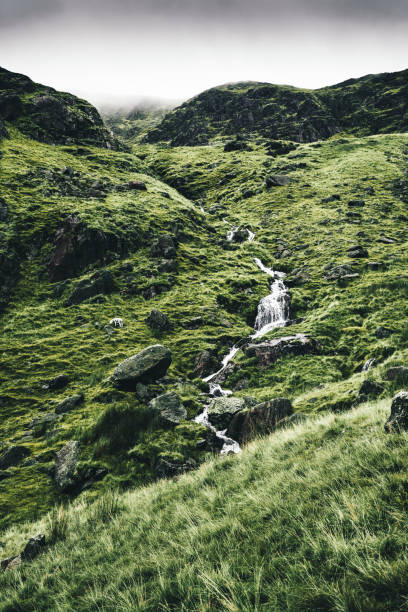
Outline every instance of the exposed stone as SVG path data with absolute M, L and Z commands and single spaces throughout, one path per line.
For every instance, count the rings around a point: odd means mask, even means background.
M 153 399 L 149 402 L 149 406 L 159 417 L 162 424 L 167 425 L 175 425 L 187 417 L 187 411 L 183 406 L 179 397 L 175 392 L 169 392 Z
M 125 390 L 136 390 L 136 384 L 140 382 L 148 383 L 159 379 L 165 375 L 172 361 L 171 351 L 167 348 L 161 345 L 154 345 L 144 349 L 139 353 L 127 359 L 117 366 L 114 372 L 111 380 L 117 388 Z
M 105 269 L 96 273 L 88 279 L 85 279 L 76 284 L 72 292 L 66 301 L 66 305 L 69 306 L 81 303 L 90 298 L 100 294 L 106 295 L 111 293 L 118 289 L 118 288 L 111 273 Z
M 152 246 L 150 251 L 152 257 L 159 257 L 170 260 L 176 257 L 176 243 L 174 237 L 167 235 L 161 235 Z
M 389 381 L 397 380 L 402 383 L 408 383 L 408 367 L 402 366 L 397 366 L 389 368 L 386 372 L 386 379 L 391 380 Z
M 63 389 L 69 384 L 70 380 L 68 376 L 64 375 L 59 375 L 55 377 L 48 381 L 47 385 L 50 390 L 59 390 Z
M 234 415 L 247 407 L 251 405 L 255 405 L 256 401 L 252 398 L 241 398 L 230 396 L 224 396 L 213 399 L 208 407 L 208 416 L 210 423 L 218 427 L 223 428 L 227 428 L 231 420 Z
M 45 535 L 40 534 L 35 537 L 29 539 L 24 549 L 21 554 L 22 561 L 30 561 L 36 557 L 41 551 L 45 547 L 46 541 Z
M 280 358 L 289 355 L 295 356 L 296 355 L 317 354 L 319 350 L 319 343 L 315 340 L 302 334 L 284 337 L 268 340 L 258 343 L 249 344 L 243 348 L 245 352 L 249 357 L 256 357 L 261 368 L 265 368 L 276 362 Z
M 363 258 L 368 257 L 368 250 L 363 247 L 359 245 L 354 245 L 356 246 L 350 247 L 347 251 L 347 253 L 348 257 L 353 258 Z
M 338 266 L 333 266 L 329 265 L 325 270 L 324 277 L 327 280 L 337 280 L 342 277 L 347 276 L 354 273 L 354 271 L 352 267 L 346 264 L 336 265 Z
M 351 207 L 364 207 L 365 205 L 365 201 L 363 200 L 351 200 L 348 202 L 348 206 Z
M 129 181 L 128 185 L 131 190 L 137 190 L 146 191 L 147 189 L 146 185 L 144 182 L 140 181 L 136 181 L 132 180 L 133 181 Z
M 381 269 L 383 267 L 383 263 L 381 262 L 376 262 L 370 261 L 372 262 L 367 262 L 366 265 L 367 269 L 371 271 L 377 271 Z
M 384 388 L 380 383 L 366 379 L 361 385 L 359 391 L 359 396 L 364 396 L 368 398 L 371 397 L 377 397 L 383 392 Z
M 68 397 L 61 401 L 55 409 L 55 413 L 58 415 L 62 414 L 67 413 L 73 410 L 84 401 L 84 395 L 81 393 L 73 396 Z
M 196 356 L 194 361 L 193 372 L 196 377 L 204 378 L 206 376 L 210 375 L 218 366 L 217 362 L 213 355 L 207 350 L 204 350 L 199 352 Z
M 59 489 L 63 492 L 69 491 L 76 484 L 76 471 L 80 453 L 79 445 L 78 441 L 70 441 L 57 452 L 54 469 L 54 479 Z
M 172 328 L 171 322 L 167 315 L 161 312 L 157 309 L 153 308 L 145 320 L 146 324 L 155 332 L 163 332 Z
M 168 259 L 162 259 L 158 266 L 158 271 L 161 272 L 166 273 L 177 272 L 178 270 L 178 264 L 176 260 Z
M 4 470 L 10 467 L 13 467 L 19 464 L 24 459 L 30 455 L 30 450 L 24 446 L 13 446 L 6 449 L 0 456 L 0 470 Z
M 246 443 L 257 436 L 266 435 L 272 432 L 282 420 L 293 414 L 293 409 L 290 400 L 283 398 L 276 398 L 239 412 L 233 417 L 228 428 L 227 433 L 230 437 L 242 444 Z
M 389 433 L 395 432 L 397 433 L 403 430 L 408 430 L 408 392 L 402 391 L 393 397 L 391 408 L 391 412 L 390 416 L 385 424 L 385 431 Z
M 270 188 L 276 186 L 285 186 L 289 184 L 290 183 L 290 179 L 288 176 L 284 175 L 278 175 L 274 174 L 276 175 L 268 175 L 265 179 L 265 184 L 267 188 Z
M 3 571 L 8 571 L 14 569 L 15 569 L 21 565 L 22 561 L 21 555 L 17 555 L 12 557 L 5 559 L 0 562 L 0 566 Z
M 155 472 L 157 477 L 162 478 L 167 478 L 177 476 L 192 470 L 196 468 L 198 463 L 193 459 L 187 459 L 185 463 L 176 463 L 168 461 L 160 457 L 155 467 Z
M 391 336 L 393 332 L 389 329 L 382 326 L 380 326 L 375 330 L 375 334 L 376 338 L 380 339 L 384 339 L 389 337 Z

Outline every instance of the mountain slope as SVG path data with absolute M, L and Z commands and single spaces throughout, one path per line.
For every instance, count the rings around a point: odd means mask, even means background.
M 371 75 L 314 91 L 265 83 L 240 83 L 222 86 L 211 89 L 186 102 L 165 116 L 161 124 L 147 133 L 146 140 L 151 143 L 169 141 L 172 146 L 206 144 L 216 138 L 251 137 L 291 140 L 299 142 L 311 142 L 328 138 L 336 133 L 343 132 L 360 136 L 364 135 L 406 131 L 408 124 L 408 70 L 398 73 Z
M 407 488 L 407 434 L 386 436 L 382 426 L 388 412 L 386 403 L 364 406 L 343 415 L 328 415 L 253 443 L 239 456 L 212 460 L 196 472 L 171 482 L 164 481 L 122 496 L 107 494 L 91 505 L 85 500 L 36 524 L 10 530 L 3 538 L 6 554 L 16 554 L 28 537 L 41 532 L 55 538 L 38 558 L 19 569 L 0 574 L 0 610 L 72 610 L 73 601 L 80 610 L 154 611 L 159 610 L 299 611 L 376 611 L 405 609 L 407 598 L 408 554 L 406 532 Z

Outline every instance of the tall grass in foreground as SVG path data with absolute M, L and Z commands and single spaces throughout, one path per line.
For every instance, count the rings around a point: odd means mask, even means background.
M 67 526 L 62 537 L 32 563 L 0 575 L 0 610 L 5 611 L 97 611 L 252 611 L 391 611 L 408 610 L 408 435 L 385 435 L 383 426 L 390 402 L 381 402 L 339 415 L 327 415 L 253 443 L 238 456 L 214 459 L 197 471 L 174 481 L 164 481 L 90 506 L 83 497 L 66 511 Z M 39 523 L 13 528 L 1 537 L 11 555 L 26 537 L 48 528 L 45 520 Z

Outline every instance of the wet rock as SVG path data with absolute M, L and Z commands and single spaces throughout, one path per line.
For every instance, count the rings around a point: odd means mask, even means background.
M 0 456 L 0 470 L 4 470 L 10 467 L 14 467 L 30 455 L 30 450 L 24 446 L 13 446 L 6 449 Z
M 208 418 L 211 423 L 219 428 L 224 429 L 228 426 L 233 416 L 250 405 L 256 404 L 255 400 L 251 398 L 241 398 L 230 396 L 224 396 L 213 399 L 208 407 Z
M 209 375 L 214 371 L 219 368 L 219 364 L 213 355 L 208 350 L 204 350 L 199 352 L 196 356 L 194 360 L 193 373 L 195 377 L 203 378 Z
M 58 415 L 70 412 L 79 406 L 84 400 L 84 395 L 81 393 L 70 397 L 65 398 L 55 409 L 55 413 Z
M 268 189 L 269 188 L 277 186 L 285 186 L 289 184 L 290 183 L 290 179 L 288 176 L 284 175 L 279 175 L 275 174 L 273 175 L 268 175 L 265 179 L 265 185 Z
M 176 257 L 176 242 L 173 236 L 167 235 L 161 235 L 152 246 L 150 252 L 152 257 L 160 257 L 165 259 L 170 260 Z
M 263 369 L 275 363 L 278 359 L 287 355 L 298 356 L 296 355 L 317 354 L 319 351 L 319 343 L 315 340 L 302 334 L 284 337 L 268 340 L 258 343 L 248 344 L 243 349 L 248 356 L 257 358 L 259 366 Z
M 111 379 L 113 384 L 118 388 L 124 390 L 135 390 L 138 382 L 147 383 L 156 381 L 165 375 L 172 361 L 171 351 L 167 348 L 161 345 L 154 345 L 144 349 L 139 353 L 127 359 L 117 366 Z
M 386 379 L 391 381 L 396 380 L 402 383 L 408 383 L 408 367 L 400 366 L 394 366 L 396 367 L 392 367 L 387 370 L 385 375 Z
M 155 467 L 155 473 L 158 478 L 168 478 L 180 475 L 196 468 L 197 464 L 195 460 L 191 458 L 186 460 L 185 463 L 177 463 L 168 461 L 160 457 Z
M 356 246 L 350 247 L 347 251 L 347 256 L 351 258 L 363 258 L 368 257 L 368 250 L 363 247 L 359 245 L 354 245 Z
M 65 305 L 69 306 L 81 303 L 88 299 L 101 294 L 105 295 L 110 294 L 119 289 L 118 288 L 112 275 L 109 271 L 103 270 L 96 273 L 91 277 L 77 283 L 66 301 Z
M 375 331 L 375 337 L 379 339 L 383 339 L 387 338 L 391 336 L 393 332 L 389 329 L 385 327 L 381 326 L 379 326 Z
M 61 492 L 68 492 L 76 483 L 76 471 L 80 453 L 79 445 L 78 441 L 70 441 L 57 452 L 54 469 L 54 479 L 57 486 Z
M 171 322 L 167 315 L 155 308 L 153 308 L 145 320 L 146 324 L 150 327 L 153 332 L 163 332 L 172 328 Z
M 403 430 L 408 430 L 408 392 L 402 391 L 393 397 L 391 408 L 391 414 L 384 426 L 386 433 L 397 433 Z
M 275 430 L 278 425 L 286 418 L 293 414 L 293 409 L 290 400 L 283 398 L 276 398 L 260 404 L 240 412 L 233 417 L 227 431 L 228 435 L 241 444 L 245 444 L 255 437 L 268 434 Z
M 57 376 L 49 380 L 47 384 L 48 389 L 53 390 L 59 390 L 63 389 L 69 384 L 70 380 L 68 376 L 64 375 L 57 375 Z
M 179 397 L 175 392 L 169 392 L 153 399 L 149 402 L 149 406 L 154 413 L 158 414 L 160 422 L 165 425 L 176 425 L 182 420 L 187 418 L 187 411 L 183 406 Z

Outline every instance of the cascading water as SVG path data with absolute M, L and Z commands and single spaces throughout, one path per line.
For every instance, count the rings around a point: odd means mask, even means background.
M 285 274 L 281 272 L 277 272 L 265 266 L 259 259 L 255 258 L 254 261 L 259 268 L 274 279 L 271 285 L 271 293 L 262 299 L 258 307 L 258 311 L 254 326 L 255 332 L 252 336 L 253 339 L 263 336 L 271 330 L 275 328 L 284 326 L 289 319 L 289 312 L 290 296 L 289 291 L 284 282 Z
M 257 266 L 269 276 L 273 278 L 273 282 L 271 285 L 271 293 L 262 299 L 258 307 L 258 311 L 254 326 L 255 332 L 249 339 L 254 339 L 262 336 L 272 329 L 284 326 L 289 319 L 289 310 L 290 298 L 289 291 L 284 282 L 285 274 L 281 272 L 277 272 L 267 267 L 256 257 L 254 260 Z M 222 359 L 222 367 L 214 373 L 203 379 L 210 384 L 210 396 L 226 396 L 233 393 L 228 390 L 223 390 L 221 386 L 217 381 L 219 377 L 225 370 L 230 362 L 235 356 L 245 342 L 240 341 L 238 346 L 234 345 L 226 356 Z M 223 441 L 223 446 L 220 454 L 237 453 L 241 450 L 237 442 L 225 436 L 226 430 L 218 431 L 210 422 L 208 416 L 208 406 L 206 406 L 201 414 L 197 416 L 194 420 L 215 432 L 216 436 Z M 232 230 L 228 232 L 227 237 L 229 241 L 233 240 L 234 234 L 239 228 L 234 226 Z M 252 241 L 256 235 L 247 229 L 248 235 L 248 241 Z

